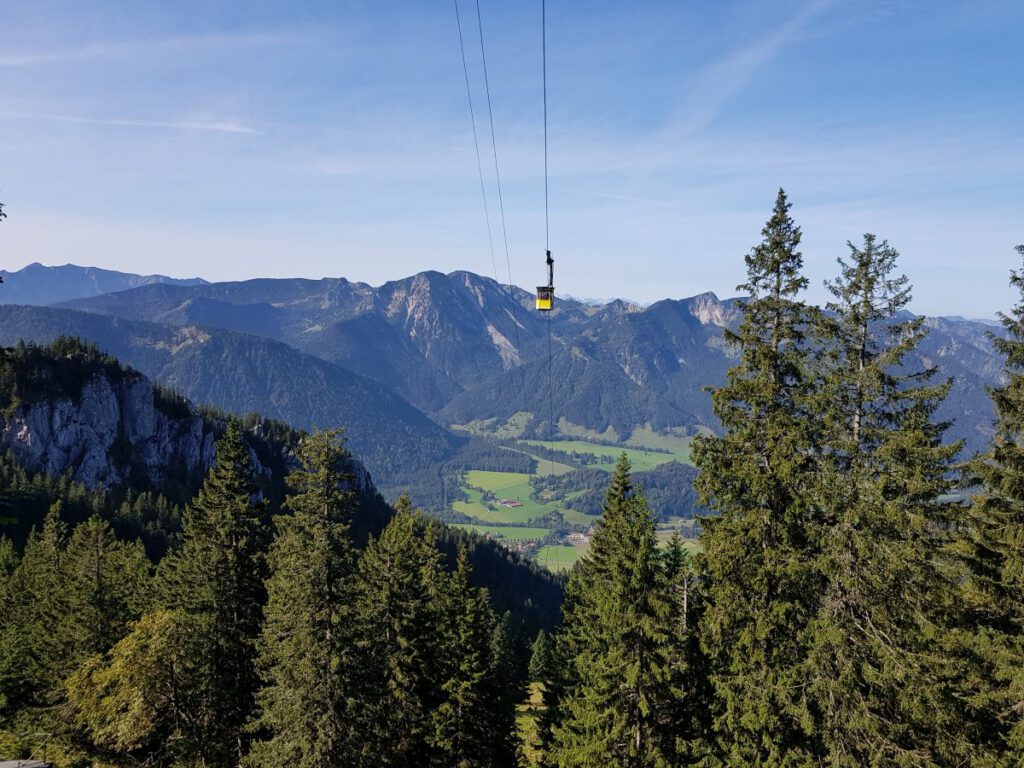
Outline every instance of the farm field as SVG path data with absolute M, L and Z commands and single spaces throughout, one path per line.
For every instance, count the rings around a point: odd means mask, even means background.
M 528 541 L 541 539 L 549 533 L 549 529 L 542 527 L 508 526 L 457 523 L 459 524 L 451 524 L 452 527 L 483 534 L 488 534 L 510 541 Z
M 452 508 L 482 522 L 498 524 L 505 523 L 523 523 L 545 515 L 557 509 L 557 504 L 541 503 L 531 499 L 532 489 L 529 482 L 530 475 L 519 473 L 473 470 L 466 472 L 464 489 L 470 497 L 470 502 L 455 502 Z M 484 504 L 481 491 L 491 492 L 497 499 L 510 499 L 522 503 L 520 507 L 506 507 L 499 504 Z
M 689 448 L 690 438 L 664 438 L 673 441 L 671 449 L 666 445 L 657 447 L 672 451 L 670 453 L 648 450 L 642 447 L 600 445 L 580 440 L 556 440 L 551 442 L 533 441 L 523 441 L 527 444 L 546 447 L 571 453 L 590 454 L 605 461 L 599 463 L 586 465 L 590 468 L 598 469 L 610 472 L 614 469 L 615 462 L 624 451 L 631 462 L 633 471 L 638 472 L 647 471 L 667 462 L 674 460 L 684 463 L 691 463 Z
M 537 550 L 536 559 L 538 563 L 554 571 L 566 571 L 571 569 L 586 550 L 582 547 L 562 545 L 548 545 Z
M 532 440 L 501 447 L 528 455 L 536 461 L 534 474 L 473 469 L 464 471 L 462 489 L 466 498 L 452 503 L 452 510 L 465 516 L 464 521 L 454 526 L 520 545 L 541 540 L 552 531 L 540 520 L 556 511 L 568 525 L 590 528 L 599 518 L 565 507 L 565 501 L 584 493 L 583 489 L 572 491 L 558 501 L 551 501 L 548 490 L 534 494 L 531 478 L 564 475 L 578 468 L 568 463 L 548 460 L 530 449 L 536 446 L 548 447 L 569 453 L 588 454 L 600 460 L 597 464 L 579 465 L 610 472 L 623 450 L 628 455 L 635 472 L 647 471 L 673 460 L 688 464 L 691 437 L 659 434 L 648 428 L 635 430 L 626 446 L 601 445 L 580 439 L 564 439 L 551 442 Z M 556 544 L 538 548 L 532 553 L 538 563 L 556 571 L 568 571 L 588 548 L 587 544 Z M 664 524 L 659 527 L 659 541 L 668 542 L 672 527 Z M 519 506 L 504 506 L 500 500 L 511 500 Z M 695 552 L 695 541 L 686 547 Z

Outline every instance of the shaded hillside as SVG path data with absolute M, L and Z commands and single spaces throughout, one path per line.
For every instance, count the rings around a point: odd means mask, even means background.
M 21 339 L 44 344 L 59 336 L 73 335 L 90 341 L 159 382 L 179 390 L 197 402 L 206 403 L 236 413 L 259 412 L 302 428 L 343 426 L 347 431 L 350 447 L 364 459 L 374 476 L 385 479 L 383 488 L 400 489 L 404 478 L 414 475 L 455 449 L 458 441 L 408 403 L 371 380 L 267 338 L 228 331 L 191 326 L 175 327 L 129 321 L 52 308 L 0 306 L 0 343 L 12 344 Z

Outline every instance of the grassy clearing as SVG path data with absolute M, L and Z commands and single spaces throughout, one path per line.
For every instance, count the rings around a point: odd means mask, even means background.
M 682 539 L 683 547 L 689 555 L 694 556 L 702 551 L 702 547 L 698 539 Z M 661 545 L 667 545 L 674 535 L 674 531 L 670 530 L 658 530 L 656 534 L 658 540 Z
M 626 442 L 627 446 L 652 449 L 670 450 L 680 463 L 691 464 L 690 451 L 693 436 L 667 435 L 656 432 L 649 426 L 635 429 Z
M 503 422 L 496 418 L 474 420 L 466 424 L 450 424 L 451 429 L 475 434 L 490 435 L 500 438 L 515 438 L 521 436 L 528 425 L 533 419 L 533 414 L 529 412 L 517 412 Z
M 589 515 L 574 509 L 563 508 L 558 509 L 566 523 L 572 525 L 579 525 L 590 526 L 597 522 L 599 515 Z M 579 492 L 575 492 L 566 498 L 579 494 Z
M 524 454 L 529 456 L 537 462 L 537 470 L 535 474 L 541 477 L 562 475 L 573 471 L 577 468 L 560 462 L 549 460 L 523 450 L 506 446 L 501 446 L 506 450 Z
M 541 548 L 537 551 L 536 560 L 539 564 L 553 571 L 565 571 L 570 570 L 585 552 L 587 547 L 582 547 L 559 545 L 550 545 Z
M 623 452 L 627 454 L 634 472 L 648 471 L 669 461 L 675 460 L 681 463 L 690 463 L 689 438 L 672 438 L 675 442 L 670 454 L 625 446 L 614 446 L 600 445 L 578 440 L 562 440 L 545 443 L 538 441 L 523 441 L 527 444 L 548 446 L 556 450 L 586 454 L 610 460 L 605 462 L 588 465 L 588 467 L 610 472 L 614 470 L 615 462 Z
M 549 528 L 472 524 L 450 524 L 453 527 L 475 532 L 481 534 L 488 534 L 510 541 L 523 541 L 538 540 L 544 538 L 549 532 Z
M 619 441 L 620 437 L 614 428 L 610 426 L 603 432 L 599 432 L 573 423 L 563 417 L 559 419 L 557 427 L 560 434 L 569 436 L 615 442 Z

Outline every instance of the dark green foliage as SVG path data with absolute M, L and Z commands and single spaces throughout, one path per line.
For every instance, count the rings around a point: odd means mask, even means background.
M 635 482 L 642 486 L 649 505 L 659 519 L 674 517 L 692 519 L 708 513 L 707 508 L 701 505 L 693 485 L 698 473 L 694 467 L 674 461 L 668 461 L 648 471 L 634 473 Z M 535 489 L 549 491 L 567 507 L 596 517 L 601 511 L 608 478 L 608 474 L 600 470 L 586 468 L 559 475 L 532 478 L 531 483 Z
M 61 567 L 63 549 L 66 543 L 66 526 L 61 522 L 59 505 L 55 505 L 48 514 L 42 527 L 32 532 L 20 562 L 8 578 L 4 602 L 0 608 L 0 693 L 11 710 L 51 705 L 58 700 L 58 688 L 62 673 L 66 672 L 66 660 L 56 628 L 67 615 L 67 599 Z
M 21 404 L 58 397 L 70 397 L 74 402 L 80 398 L 83 387 L 94 375 L 104 375 L 116 382 L 129 374 L 111 357 L 101 352 L 97 346 L 72 337 L 60 336 L 47 345 L 42 346 L 20 342 L 0 359 L 0 412 L 8 416 Z
M 529 676 L 531 681 L 543 682 L 551 676 L 554 658 L 551 638 L 542 627 L 537 634 L 531 646 L 531 653 L 529 665 Z
M 204 662 L 197 686 L 185 693 L 196 716 L 182 735 L 182 752 L 216 765 L 236 764 L 243 747 L 242 728 L 249 715 L 258 682 L 254 665 L 254 643 L 259 632 L 264 594 L 263 582 L 265 537 L 264 504 L 257 502 L 250 455 L 237 422 L 231 422 L 217 446 L 217 458 L 196 499 L 186 509 L 183 522 L 182 545 L 163 561 L 158 575 L 161 604 L 187 617 Z
M 396 505 L 396 515 L 378 539 L 370 543 L 359 561 L 359 610 L 363 643 L 367 650 L 370 670 L 365 695 L 367 702 L 363 731 L 368 750 L 381 765 L 401 767 L 418 765 L 428 750 L 427 741 L 432 734 L 431 712 L 440 700 L 439 666 L 446 649 L 441 644 L 438 630 L 442 621 L 439 601 L 444 579 L 440 552 L 435 547 L 436 533 L 434 526 L 412 511 L 408 498 L 403 496 Z
M 360 716 L 357 674 L 357 642 L 355 562 L 348 530 L 355 503 L 352 478 L 343 467 L 347 455 L 336 431 L 314 433 L 299 444 L 300 467 L 288 476 L 293 491 L 285 505 L 292 515 L 277 518 L 278 533 L 271 550 L 266 616 L 258 647 L 260 670 L 265 684 L 258 697 L 259 715 L 254 728 L 259 736 L 248 759 L 251 765 L 286 764 L 304 768 L 359 764 L 357 757 L 362 751 L 354 725 Z
M 592 538 L 590 554 L 572 572 L 558 653 L 568 666 L 559 682 L 558 718 L 554 727 L 550 761 L 561 768 L 609 766 L 616 768 L 670 765 L 675 755 L 675 737 L 685 741 L 689 734 L 680 731 L 670 737 L 669 728 L 681 724 L 671 723 L 671 681 L 673 660 L 673 604 L 665 572 L 657 549 L 654 522 L 643 496 L 634 491 L 627 458 L 622 455 L 608 490 L 603 515 Z
M 808 381 L 809 348 L 804 337 L 809 311 L 797 297 L 808 283 L 801 273 L 800 231 L 789 215 L 790 204 L 780 189 L 772 216 L 762 231 L 763 239 L 746 257 L 748 281 L 739 288 L 750 296 L 742 304 L 742 321 L 736 333 L 727 332 L 727 340 L 739 355 L 725 386 L 712 390 L 714 409 L 726 432 L 720 437 L 701 437 L 694 441 L 693 458 L 701 473 L 696 483 L 702 501 L 719 515 L 703 519 L 701 571 L 707 602 L 701 626 L 703 648 L 708 655 L 715 692 L 714 725 L 721 757 L 733 765 L 797 765 L 812 759 L 812 730 L 803 690 L 804 630 L 813 615 L 820 584 L 810 549 L 817 520 L 810 491 L 815 481 L 814 442 L 808 405 L 811 387 Z
M 990 450 L 974 459 L 969 469 L 982 490 L 975 498 L 955 552 L 967 568 L 961 597 L 967 616 L 959 640 L 977 662 L 982 672 L 967 692 L 971 705 L 987 713 L 989 720 L 987 734 L 996 747 L 1006 751 L 1008 764 L 1020 764 L 1024 759 L 1024 628 L 1024 271 L 1012 269 L 1010 282 L 1022 297 L 1008 314 L 1000 314 L 1006 337 L 992 339 L 1005 360 L 1005 384 L 989 391 L 997 413 L 996 432 Z M 1016 246 L 1017 254 L 1024 259 L 1024 245 Z
M 841 275 L 827 286 L 834 298 L 817 324 L 824 349 L 818 363 L 817 423 L 822 431 L 818 505 L 823 517 L 815 545 L 823 587 L 817 611 L 807 630 L 808 646 L 805 685 L 824 759 L 830 765 L 946 765 L 969 759 L 980 765 L 985 753 L 960 733 L 970 728 L 970 713 L 948 695 L 947 681 L 954 671 L 937 639 L 945 634 L 940 621 L 955 586 L 941 572 L 936 556 L 954 509 L 940 498 L 949 492 L 951 464 L 960 446 L 940 443 L 945 426 L 932 418 L 949 385 L 928 385 L 933 371 L 908 369 L 905 361 L 926 333 L 921 320 L 899 318 L 910 297 L 907 277 L 893 275 L 898 254 L 885 242 L 866 234 L 861 248 L 849 244 L 850 258 L 840 261 Z
M 89 655 L 106 653 L 126 632 L 129 622 L 140 617 L 150 598 L 148 593 L 150 565 L 140 542 L 128 543 L 117 540 L 109 524 L 95 516 L 73 529 L 63 554 L 62 573 L 65 584 L 67 612 L 57 628 L 63 651 L 75 665 Z
M 674 764 L 689 764 L 706 755 L 710 738 L 712 689 L 708 675 L 708 661 L 700 646 L 699 624 L 703 611 L 703 597 L 696 569 L 679 536 L 674 535 L 664 553 L 664 568 L 670 606 L 670 617 L 668 625 L 668 699 L 662 716 L 664 721 L 658 731 L 665 740 L 663 752 L 674 756 Z
M 75 528 L 69 538 L 59 504 L 54 504 L 41 529 L 32 532 L 20 562 L 15 558 L 13 545 L 5 538 L 0 545 L 3 561 L 0 582 L 0 712 L 5 709 L 48 708 L 63 702 L 63 679 L 88 657 L 106 652 L 125 632 L 129 623 L 139 616 L 148 593 L 149 565 L 140 544 L 117 541 L 110 527 L 96 516 Z
M 467 551 L 463 549 L 459 554 L 455 571 L 446 579 L 440 597 L 441 621 L 440 625 L 445 651 L 439 662 L 439 685 L 440 701 L 431 714 L 432 731 L 428 740 L 436 755 L 430 763 L 438 768 L 484 768 L 516 765 L 513 741 L 514 702 L 499 689 L 501 679 L 498 659 L 494 656 L 492 641 L 497 619 L 487 601 L 486 594 L 474 585 Z

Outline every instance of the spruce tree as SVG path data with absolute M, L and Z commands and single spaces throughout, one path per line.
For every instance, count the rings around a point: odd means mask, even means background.
M 492 760 L 490 764 L 496 768 L 517 768 L 519 744 L 516 719 L 516 708 L 526 697 L 521 641 L 514 627 L 510 613 L 507 612 L 495 621 L 490 644 L 491 668 L 488 679 L 490 689 L 488 710 L 491 722 L 492 743 Z
M 571 575 L 568 592 L 572 595 L 560 633 L 561 655 L 572 668 L 563 678 L 549 761 L 561 768 L 640 767 L 665 765 L 672 756 L 664 748 L 669 739 L 663 730 L 669 721 L 671 603 L 657 544 L 654 521 L 644 498 L 633 487 L 628 459 L 624 454 L 618 461 L 592 541 L 589 555 Z
M 254 647 L 259 631 L 265 593 L 263 583 L 265 537 L 262 502 L 256 502 L 258 490 L 254 482 L 250 454 L 237 421 L 230 421 L 217 446 L 216 462 L 209 472 L 197 496 L 184 511 L 182 545 L 164 560 L 158 573 L 162 603 L 190 624 L 205 667 L 196 688 L 188 693 L 193 699 L 190 709 L 197 714 L 183 740 L 194 755 L 213 765 L 235 765 L 244 749 L 243 728 L 251 712 L 258 679 L 254 664 Z
M 531 655 L 529 665 L 529 674 L 531 681 L 543 683 L 551 673 L 552 653 L 551 642 L 547 633 L 542 627 L 538 632 L 531 646 Z
M 701 627 L 704 649 L 709 658 L 716 697 L 714 724 L 721 759 L 732 765 L 797 765 L 809 760 L 814 750 L 804 698 L 802 631 L 811 618 L 820 589 L 808 547 L 816 522 L 810 492 L 815 474 L 815 442 L 807 407 L 812 389 L 808 374 L 809 352 L 805 334 L 810 311 L 798 297 L 807 285 L 798 248 L 802 235 L 789 213 L 791 205 L 780 189 L 772 215 L 762 231 L 763 240 L 746 256 L 747 282 L 738 288 L 748 296 L 741 304 L 742 320 L 736 332 L 726 331 L 727 344 L 739 355 L 723 386 L 712 390 L 712 406 L 725 434 L 695 439 L 692 457 L 700 472 L 695 484 L 702 503 L 719 514 L 703 521 L 702 575 L 707 601 Z
M 53 705 L 59 701 L 61 676 L 66 670 L 66 653 L 57 630 L 68 614 L 66 587 L 63 568 L 67 529 L 61 518 L 61 506 L 59 502 L 52 505 L 41 527 L 32 531 L 18 566 L 10 578 L 5 614 L 5 631 L 1 634 L 3 646 L 0 650 L 0 678 L 5 688 L 3 695 L 14 708 Z
M 441 555 L 436 546 L 434 528 L 412 510 L 408 497 L 404 496 L 396 503 L 396 513 L 379 538 L 368 545 L 359 562 L 359 609 L 362 639 L 369 662 L 369 684 L 365 695 L 366 719 L 363 731 L 377 763 L 397 767 L 419 765 L 429 752 L 428 739 L 432 734 L 431 711 L 439 704 L 440 690 L 439 668 L 444 650 L 440 599 L 443 577 Z
M 432 732 L 429 742 L 435 753 L 430 764 L 440 768 L 485 768 L 515 764 L 515 754 L 508 752 L 512 736 L 502 731 L 515 725 L 500 713 L 504 702 L 495 699 L 496 662 L 491 645 L 496 619 L 488 603 L 486 594 L 472 583 L 472 570 L 465 547 L 459 551 L 456 569 L 447 579 L 441 599 L 441 622 L 437 630 L 444 636 L 444 653 L 441 659 L 440 702 L 432 713 Z
M 326 768 L 359 765 L 363 746 L 356 726 L 361 715 L 356 672 L 357 629 L 355 610 L 357 595 L 349 527 L 355 504 L 354 479 L 345 469 L 346 453 L 337 430 L 318 432 L 303 439 L 297 453 L 302 466 L 288 475 L 291 491 L 285 502 L 290 515 L 277 518 L 278 533 L 271 549 L 266 616 L 258 647 L 259 667 L 265 684 L 258 697 L 259 715 L 253 727 L 259 737 L 246 764 L 255 766 L 287 765 L 299 768 Z
M 675 532 L 664 553 L 664 567 L 670 605 L 669 638 L 667 651 L 668 667 L 669 702 L 663 714 L 664 722 L 660 730 L 667 737 L 662 750 L 671 757 L 671 765 L 684 765 L 694 763 L 707 754 L 706 744 L 710 732 L 709 714 L 712 694 L 707 673 L 707 661 L 701 649 L 698 628 L 702 610 L 702 600 L 696 568 L 679 535 Z
M 128 543 L 118 541 L 108 523 L 95 516 L 74 528 L 64 555 L 64 569 L 67 593 L 67 613 L 60 627 L 61 641 L 72 664 L 76 665 L 87 656 L 106 652 L 126 633 L 127 624 L 141 615 L 149 585 L 149 564 L 140 542 Z
M 936 640 L 942 633 L 943 604 L 954 590 L 935 560 L 952 510 L 941 498 L 950 488 L 951 463 L 960 446 L 941 444 L 944 427 L 932 418 L 949 385 L 928 383 L 933 371 L 911 369 L 908 357 L 924 337 L 923 319 L 899 316 L 911 298 L 907 277 L 894 274 L 898 252 L 868 233 L 859 249 L 850 242 L 848 259 L 839 259 L 840 276 L 826 285 L 834 298 L 817 322 L 825 352 L 819 359 L 818 423 L 822 431 L 817 502 L 824 521 L 814 547 L 824 587 L 817 613 L 807 630 L 806 690 L 816 722 L 824 762 L 835 766 L 952 764 L 958 758 L 980 760 L 978 749 L 966 749 L 957 735 L 963 715 L 945 693 L 952 670 Z
M 987 730 L 996 749 L 1004 753 L 1007 766 L 1024 763 L 1024 270 L 1011 270 L 1010 284 L 1019 291 L 1020 298 L 1009 314 L 999 313 L 1006 336 L 991 335 L 992 342 L 1005 359 L 1005 385 L 989 389 L 996 415 L 996 431 L 990 450 L 973 460 L 970 471 L 980 487 L 958 545 L 960 555 L 967 567 L 962 593 L 966 614 L 960 641 L 978 661 L 984 673 L 969 692 L 973 706 L 982 708 L 991 715 Z M 1024 260 L 1024 245 L 1018 245 L 1015 252 Z

